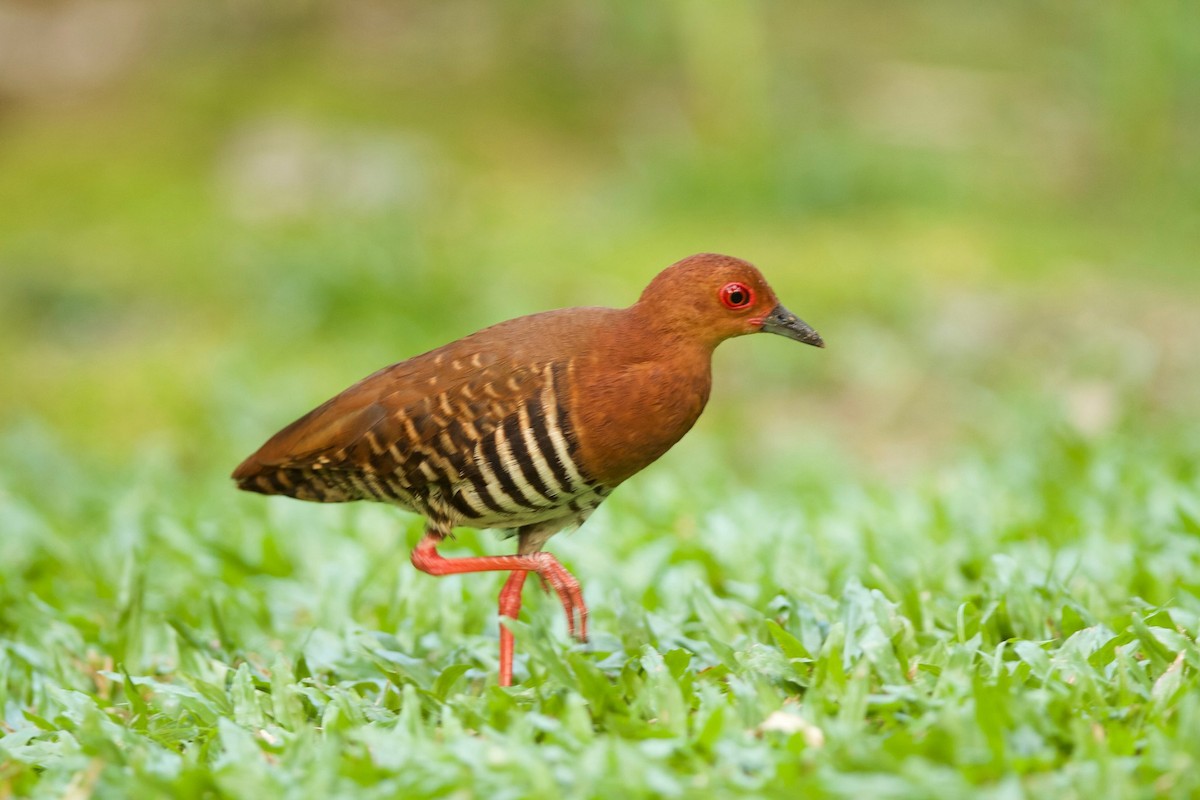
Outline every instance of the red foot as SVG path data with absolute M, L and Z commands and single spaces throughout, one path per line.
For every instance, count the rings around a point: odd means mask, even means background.
M 523 571 L 514 571 L 509 577 L 501 591 L 499 601 L 499 616 L 517 619 L 521 605 L 521 590 L 529 572 Z M 500 653 L 499 686 L 512 686 L 512 677 L 514 644 L 512 631 L 501 623 L 500 630 Z
M 474 557 L 447 559 L 437 553 L 436 546 L 442 539 L 437 536 L 427 534 L 412 552 L 411 559 L 415 567 L 429 574 L 437 576 L 487 571 L 513 571 L 500 594 L 500 615 L 516 619 L 521 603 L 521 591 L 527 572 L 535 572 L 558 596 L 566 614 L 569 634 L 581 641 L 587 642 L 587 610 L 578 581 L 551 554 L 543 552 L 523 555 Z M 513 645 L 511 631 L 501 625 L 500 686 L 511 686 Z

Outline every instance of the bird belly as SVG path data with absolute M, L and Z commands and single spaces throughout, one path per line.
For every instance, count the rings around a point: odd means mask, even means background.
M 564 526 L 584 521 L 608 494 L 602 487 L 587 487 L 577 494 L 555 498 L 553 502 L 540 505 L 519 503 L 511 500 L 498 500 L 496 496 L 506 497 L 496 490 L 480 489 L 477 485 L 469 483 L 454 488 L 451 500 L 454 524 L 480 528 L 518 528 L 557 519 L 564 519 Z

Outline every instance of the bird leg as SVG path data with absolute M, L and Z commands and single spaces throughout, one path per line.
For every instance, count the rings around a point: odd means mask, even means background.
M 521 605 L 521 593 L 528 571 L 515 571 L 510 574 L 501 591 L 499 599 L 499 616 L 517 619 Z M 499 686 L 512 686 L 512 669 L 514 645 L 513 633 L 507 626 L 500 624 L 500 653 Z
M 435 532 L 428 532 L 411 553 L 411 562 L 419 570 L 435 576 L 490 571 L 514 571 L 501 594 L 499 614 L 515 618 L 520 609 L 520 593 L 526 573 L 534 572 L 553 589 L 558 596 L 566 614 L 569 634 L 581 641 L 587 642 L 587 610 L 578 581 L 570 574 L 552 554 L 544 552 L 502 556 L 489 556 L 446 559 L 435 550 L 443 537 Z M 501 628 L 501 681 L 503 686 L 506 668 L 511 682 L 511 631 Z M 506 635 L 509 640 L 506 648 Z

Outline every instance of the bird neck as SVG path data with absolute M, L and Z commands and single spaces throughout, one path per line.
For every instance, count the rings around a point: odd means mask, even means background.
M 611 489 L 661 456 L 693 426 L 707 402 L 711 388 L 711 356 L 715 342 L 695 335 L 695 327 L 680 326 L 637 305 L 614 314 L 610 323 L 592 330 L 588 348 L 573 370 L 572 397 L 587 399 L 574 403 L 581 460 L 595 481 Z
M 685 353 L 710 358 L 717 345 L 728 336 L 722 332 L 697 323 L 701 317 L 694 309 L 661 303 L 644 297 L 625 310 L 624 323 L 631 337 L 645 341 L 652 351 L 681 355 Z

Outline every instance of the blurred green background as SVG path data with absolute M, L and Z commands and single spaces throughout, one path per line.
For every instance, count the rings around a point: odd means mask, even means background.
M 731 482 L 844 468 L 849 479 L 904 480 L 967 449 L 1004 447 L 1043 433 L 1192 437 L 1200 393 L 1200 270 L 1200 16 L 1194 3 L 796 3 L 378 2 L 150 2 L 146 0 L 3 1 L 0 9 L 0 424 L 8 440 L 5 469 L 20 471 L 28 448 L 47 445 L 97 469 L 154 456 L 213 486 L 270 432 L 368 372 L 507 317 L 563 305 L 627 305 L 659 268 L 696 251 L 730 252 L 759 264 L 786 303 L 827 337 L 825 353 L 766 339 L 738 340 L 719 351 L 714 403 L 669 470 L 680 473 L 690 457 L 729 459 Z
M 1200 422 L 1200 3 L 1152 0 L 1136 3 L 631 2 L 296 0 L 0 0 L 0 797 L 442 797 L 471 789 L 489 798 L 602 796 L 961 797 L 1194 797 L 1200 736 Z M 728 252 L 759 264 L 785 304 L 825 335 L 824 352 L 768 335 L 730 341 L 717 351 L 713 397 L 695 432 L 620 490 L 581 531 L 549 546 L 582 581 L 592 612 L 592 645 L 569 645 L 556 601 L 526 591 L 513 691 L 495 687 L 497 575 L 434 580 L 406 563 L 421 520 L 372 503 L 325 507 L 235 492 L 228 472 L 272 432 L 369 372 L 511 316 L 567 305 L 627 305 L 664 266 L 698 251 Z M 466 533 L 446 553 L 511 552 L 512 543 Z

